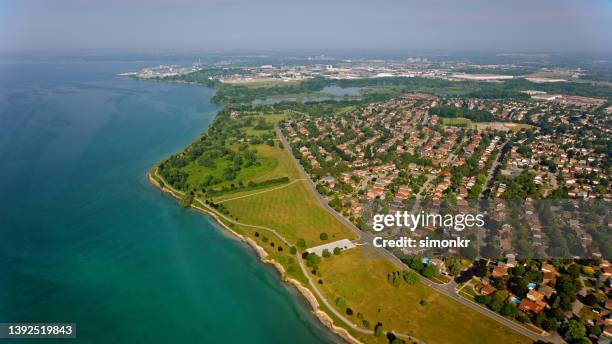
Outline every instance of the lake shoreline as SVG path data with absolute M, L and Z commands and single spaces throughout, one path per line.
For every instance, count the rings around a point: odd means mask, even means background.
M 320 309 L 318 300 L 312 292 L 300 282 L 292 278 L 285 277 L 285 269 L 281 264 L 268 257 L 268 253 L 252 239 L 238 233 L 230 228 L 222 222 L 217 214 L 213 212 L 197 206 L 192 203 L 189 207 L 206 216 L 213 218 L 215 223 L 229 231 L 233 238 L 249 246 L 257 255 L 262 263 L 272 265 L 280 278 L 281 281 L 294 287 L 297 291 L 307 302 L 311 308 L 311 312 L 315 319 L 321 323 L 325 327 L 340 338 L 345 342 L 353 344 L 357 344 L 362 342 L 352 336 L 346 329 L 334 325 L 332 318 L 327 313 Z M 147 172 L 147 179 L 150 184 L 164 193 L 169 195 L 180 201 L 180 195 L 166 186 L 163 186 L 151 175 L 154 167 Z

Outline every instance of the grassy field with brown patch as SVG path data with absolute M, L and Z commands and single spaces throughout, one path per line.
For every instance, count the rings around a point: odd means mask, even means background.
M 392 263 L 376 256 L 374 252 L 363 253 L 366 247 L 361 247 L 344 252 L 340 255 L 322 259 L 320 264 L 321 278 L 324 282 L 320 288 L 329 300 L 336 300 L 339 296 L 345 300 L 348 307 L 352 309 L 355 322 L 360 322 L 355 314 L 361 313 L 371 324 L 382 323 L 383 329 L 406 333 L 429 343 L 490 343 L 493 337 L 496 343 L 531 343 L 529 339 L 504 326 L 419 283 L 413 286 L 403 282 L 398 289 L 387 281 L 387 275 L 398 270 Z

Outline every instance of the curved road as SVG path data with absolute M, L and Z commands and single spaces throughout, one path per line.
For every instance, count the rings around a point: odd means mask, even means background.
M 340 319 L 354 331 L 366 334 L 373 334 L 373 329 L 369 329 L 361 327 L 355 324 L 349 319 L 335 309 L 324 296 L 312 280 L 300 254 L 299 253 L 295 255 L 302 271 L 306 277 L 312 289 L 316 295 L 334 315 Z M 269 227 L 242 223 L 230 218 L 207 205 L 196 197 L 195 200 L 205 209 L 231 223 L 241 226 L 266 230 L 272 233 L 288 247 L 293 245 L 290 243 L 275 230 Z M 165 187 L 169 189 L 173 196 L 179 198 L 184 195 L 182 192 L 175 189 L 164 181 L 166 180 L 158 174 L 158 170 L 155 168 L 155 177 L 164 182 Z M 410 340 L 418 344 L 425 344 L 420 340 L 405 333 L 390 331 L 384 333 L 391 333 L 396 336 L 401 338 Z M 301 181 L 303 179 L 297 179 Z
M 548 333 L 544 334 L 537 333 L 529 330 L 520 324 L 509 319 L 474 302 L 468 300 L 457 294 L 455 289 L 456 283 L 452 281 L 443 285 L 435 283 L 421 276 L 420 277 L 420 282 L 430 287 L 473 310 L 490 318 L 498 322 L 535 341 L 540 340 L 546 342 L 552 341 L 558 343 L 562 342 L 558 336 L 552 336 Z M 285 149 L 294 161 L 303 177 L 306 180 L 322 206 L 332 214 L 336 218 L 357 234 L 361 243 L 372 246 L 384 257 L 403 269 L 411 269 L 405 264 L 394 254 L 383 248 L 375 247 L 371 244 L 375 236 L 361 230 L 343 216 L 330 207 L 325 199 L 318 192 L 314 183 L 310 178 L 299 161 L 294 157 L 289 144 L 277 125 L 276 131 Z

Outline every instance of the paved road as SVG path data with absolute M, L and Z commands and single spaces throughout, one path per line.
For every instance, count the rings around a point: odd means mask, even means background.
M 333 314 L 341 320 L 353 330 L 365 334 L 372 334 L 374 330 L 361 327 L 353 322 L 338 311 L 336 309 L 325 297 L 318 288 L 316 284 L 311 278 L 310 273 L 306 267 L 300 254 L 299 253 L 295 255 L 298 262 L 303 273 L 306 277 L 312 289 L 318 297 Z M 285 238 L 272 228 L 264 226 L 247 224 L 239 222 L 225 215 L 220 213 L 203 202 L 199 198 L 193 199 L 200 204 L 204 208 L 222 218 L 226 221 L 237 225 L 269 231 L 285 244 L 288 248 L 293 245 L 285 239 Z M 397 332 L 391 330 L 384 333 L 391 333 L 396 336 L 401 338 L 406 339 L 418 344 L 424 344 L 424 342 L 405 333 Z M 183 193 L 175 189 L 164 181 L 165 180 L 158 173 L 158 169 L 155 169 L 155 177 L 165 182 L 165 187 L 168 188 L 175 197 L 179 198 L 183 197 Z M 304 179 L 297 179 L 300 181 Z
M 420 282 L 438 291 L 468 307 L 512 329 L 521 334 L 534 340 L 550 341 L 560 343 L 562 342 L 558 336 L 539 334 L 529 330 L 520 324 L 509 319 L 474 302 L 468 300 L 458 295 L 455 289 L 456 285 L 454 281 L 444 284 L 437 284 L 421 276 Z M 352 223 L 328 205 L 326 200 L 319 194 L 314 183 L 310 178 L 298 160 L 294 157 L 289 144 L 279 128 L 277 126 L 276 131 L 283 145 L 294 161 L 303 176 L 307 181 L 322 206 L 330 212 L 335 217 L 353 231 L 358 236 L 361 243 L 372 246 L 384 257 L 403 269 L 410 269 L 407 265 L 402 262 L 397 256 L 385 249 L 374 247 L 372 243 L 374 235 L 362 231 Z

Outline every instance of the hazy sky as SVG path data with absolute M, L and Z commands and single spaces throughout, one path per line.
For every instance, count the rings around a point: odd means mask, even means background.
M 104 0 L 98 1 L 76 0 L 0 0 L 0 50 L 128 49 L 137 51 L 154 50 L 184 50 L 195 51 L 227 50 L 342 49 L 440 50 L 552 51 L 612 51 L 612 0 L 389 0 L 302 0 Z

